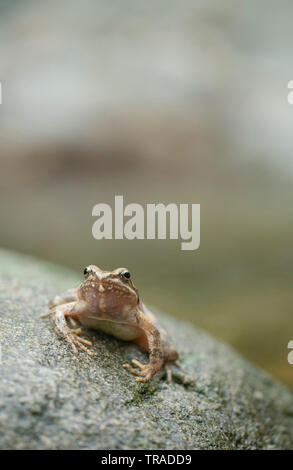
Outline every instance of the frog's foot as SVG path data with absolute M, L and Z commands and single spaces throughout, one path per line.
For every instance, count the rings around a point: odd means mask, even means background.
M 182 376 L 188 376 L 189 374 L 187 370 L 186 370 L 177 360 L 172 363 L 179 371 L 180 371 Z
M 134 359 L 131 362 L 142 370 L 139 370 L 134 368 L 129 364 L 123 364 L 123 367 L 127 369 L 134 375 L 138 376 L 139 377 L 135 380 L 138 382 L 147 382 L 159 371 L 148 364 L 146 365 L 145 365 Z
M 77 300 L 77 289 L 70 289 L 66 291 L 66 292 L 59 296 L 60 295 L 55 296 L 54 298 L 50 300 L 49 304 L 49 308 L 52 309 L 60 305 L 66 304 L 67 303 L 72 302 Z
M 67 342 L 70 344 L 75 354 L 78 352 L 78 348 L 87 353 L 88 355 L 93 356 L 93 352 L 87 348 L 92 346 L 91 342 L 80 337 L 81 333 L 81 328 L 73 329 L 69 328 L 66 323 L 64 317 L 58 318 L 58 312 L 54 311 L 51 318 L 55 328 L 55 330 L 59 336 L 61 336 Z
M 51 315 L 53 313 L 50 311 L 45 313 L 39 316 L 41 317 L 39 318 L 43 319 Z
M 177 361 L 171 361 L 165 363 L 166 378 L 166 382 L 167 384 L 171 384 L 172 382 L 172 370 L 171 365 L 172 365 L 178 368 L 181 372 L 182 373 L 180 377 L 182 382 L 184 379 L 184 377 L 187 373 Z M 174 376 L 178 377 L 178 373 L 175 373 Z
M 178 382 L 185 386 L 189 386 L 194 384 L 195 380 L 195 379 L 177 360 L 166 364 L 167 380 L 168 378 L 168 374 L 167 365 L 169 368 L 171 364 L 172 365 L 176 367 L 179 371 L 174 372 L 174 376 L 176 380 L 176 382 Z
M 50 300 L 49 304 L 49 308 L 52 309 L 57 306 L 63 304 L 61 303 L 65 303 L 64 302 L 61 296 L 55 296 L 54 298 Z
M 55 328 L 55 331 L 61 336 L 71 345 L 73 350 L 76 355 L 78 351 L 78 348 L 87 353 L 88 355 L 93 356 L 93 352 L 87 348 L 92 346 L 91 342 L 79 336 L 81 333 L 80 329 L 74 330 L 68 328 L 68 332 L 66 334 L 58 332 L 58 328 Z

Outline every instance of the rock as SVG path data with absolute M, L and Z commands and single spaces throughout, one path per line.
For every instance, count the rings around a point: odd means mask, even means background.
M 189 374 L 183 384 L 180 373 L 175 374 L 173 385 L 167 386 L 161 372 L 148 384 L 136 383 L 134 377 L 121 367 L 133 357 L 146 362 L 146 355 L 133 344 L 120 341 L 101 333 L 86 330 L 86 336 L 94 342 L 95 358 L 82 353 L 75 356 L 68 345 L 57 336 L 48 318 L 40 320 L 39 315 L 47 311 L 48 299 L 66 288 L 78 284 L 80 277 L 64 269 L 17 254 L 0 251 L 0 303 L 2 360 L 0 367 L 0 449 L 275 449 L 288 449 L 293 447 L 293 398 L 291 393 L 243 359 L 226 345 L 202 331 L 164 315 L 158 314 L 180 350 L 182 364 Z

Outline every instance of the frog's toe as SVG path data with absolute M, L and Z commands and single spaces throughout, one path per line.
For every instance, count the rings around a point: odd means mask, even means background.
M 140 376 L 144 376 L 146 372 L 138 370 L 132 367 L 130 364 L 126 363 L 127 364 L 123 364 L 123 368 L 125 368 L 129 370 L 133 375 Z
M 138 361 L 134 359 L 133 361 L 132 359 L 132 363 L 139 367 L 141 370 L 136 369 L 129 364 L 124 364 L 123 367 L 128 369 L 133 375 L 137 376 L 136 382 L 148 382 L 155 374 L 156 372 L 157 371 L 148 365 L 144 365 L 142 364 Z
M 76 335 L 81 335 L 82 331 L 81 328 L 77 328 L 75 329 L 71 329 L 71 333 L 75 334 Z
M 81 334 L 81 330 L 79 327 L 77 330 L 73 330 L 73 334 L 74 334 L 77 341 L 86 345 L 90 347 L 92 346 L 92 342 L 83 338 L 79 336 Z
M 132 359 L 132 363 L 138 367 L 142 370 L 145 370 L 147 367 L 148 366 L 141 363 L 137 360 L 136 359 Z
M 139 377 L 135 379 L 137 380 L 135 381 L 144 383 L 146 382 L 149 382 L 153 376 L 153 374 L 154 373 L 151 372 L 147 373 L 147 375 L 143 377 Z
M 177 367 L 182 374 L 184 375 L 188 375 L 188 371 L 177 361 L 174 361 L 173 363 L 175 367 Z
M 166 382 L 167 384 L 171 384 L 172 382 L 172 372 L 171 368 L 169 364 L 165 364 L 166 376 Z
M 73 330 L 70 335 L 70 342 L 73 347 L 74 352 L 76 353 L 78 348 L 85 352 L 89 355 L 92 356 L 94 355 L 93 352 L 88 349 L 89 348 L 83 345 L 86 345 L 90 347 L 92 346 L 92 343 L 89 341 L 82 338 L 78 336 L 80 333 L 78 330 L 77 332 Z
M 148 365 L 146 366 L 145 366 L 144 370 L 139 373 L 139 377 L 135 380 L 138 382 L 142 382 L 144 383 L 150 381 L 157 371 L 158 370 L 154 369 Z

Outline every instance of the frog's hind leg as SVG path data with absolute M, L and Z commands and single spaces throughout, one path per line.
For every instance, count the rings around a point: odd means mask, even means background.
M 180 367 L 177 361 L 178 357 L 178 353 L 176 349 L 170 344 L 166 331 L 162 328 L 160 328 L 160 336 L 163 343 L 164 363 L 166 374 L 166 380 L 167 384 L 172 384 L 172 370 L 171 365 L 173 364 Z M 137 360 L 133 359 L 131 363 L 139 369 L 136 369 L 129 364 L 125 364 L 124 367 L 128 369 L 131 373 L 137 376 L 141 375 L 140 371 L 144 371 L 147 366 L 141 363 Z M 149 348 L 148 340 L 145 334 L 142 335 L 135 339 L 134 338 L 134 343 L 135 343 L 148 352 Z
M 172 370 L 171 365 L 173 365 L 181 369 L 181 367 L 179 363 L 178 362 L 178 354 L 177 350 L 166 341 L 164 351 L 164 356 L 166 376 L 166 380 L 167 384 L 171 384 L 172 382 Z
M 50 300 L 48 305 L 50 310 L 44 314 L 40 315 L 40 318 L 46 318 L 46 317 L 51 315 L 53 311 L 50 311 L 59 305 L 61 305 L 72 302 L 77 301 L 77 288 L 73 288 L 68 290 L 64 293 L 60 295 L 55 296 L 54 298 Z M 70 318 L 70 322 L 72 326 L 76 326 L 76 324 L 73 318 L 71 316 Z
M 73 288 L 68 290 L 64 293 L 60 295 L 55 296 L 54 298 L 50 300 L 49 304 L 49 308 L 53 308 L 59 305 L 65 304 L 70 302 L 77 301 L 77 293 L 78 289 L 77 288 Z
M 82 311 L 81 305 L 77 302 L 70 302 L 70 303 L 59 305 L 55 307 L 52 311 L 51 319 L 54 325 L 56 333 L 64 339 L 70 344 L 75 354 L 78 352 L 78 348 L 86 352 L 90 355 L 94 354 L 85 346 L 92 346 L 92 343 L 80 337 L 81 332 L 81 328 L 73 329 L 69 328 L 66 321 L 67 317 L 71 318 L 77 317 Z

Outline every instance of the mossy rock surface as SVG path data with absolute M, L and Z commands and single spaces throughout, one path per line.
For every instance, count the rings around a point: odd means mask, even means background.
M 162 314 L 157 314 L 172 336 L 180 352 L 181 362 L 189 374 L 183 384 L 181 374 L 175 372 L 174 382 L 168 387 L 161 372 L 149 384 L 140 384 L 121 366 L 133 357 L 146 362 L 147 356 L 133 344 L 120 341 L 101 333 L 85 330 L 85 336 L 93 341 L 94 358 L 82 353 L 75 356 L 68 345 L 57 336 L 48 318 L 42 320 L 38 317 L 47 310 L 47 302 L 53 295 L 78 284 L 81 277 L 65 269 L 14 253 L 2 250 L 0 254 L 0 341 L 2 355 L 0 367 L 0 449 L 256 449 L 293 448 L 293 398 L 291 393 L 238 355 L 231 348 L 200 330 Z

